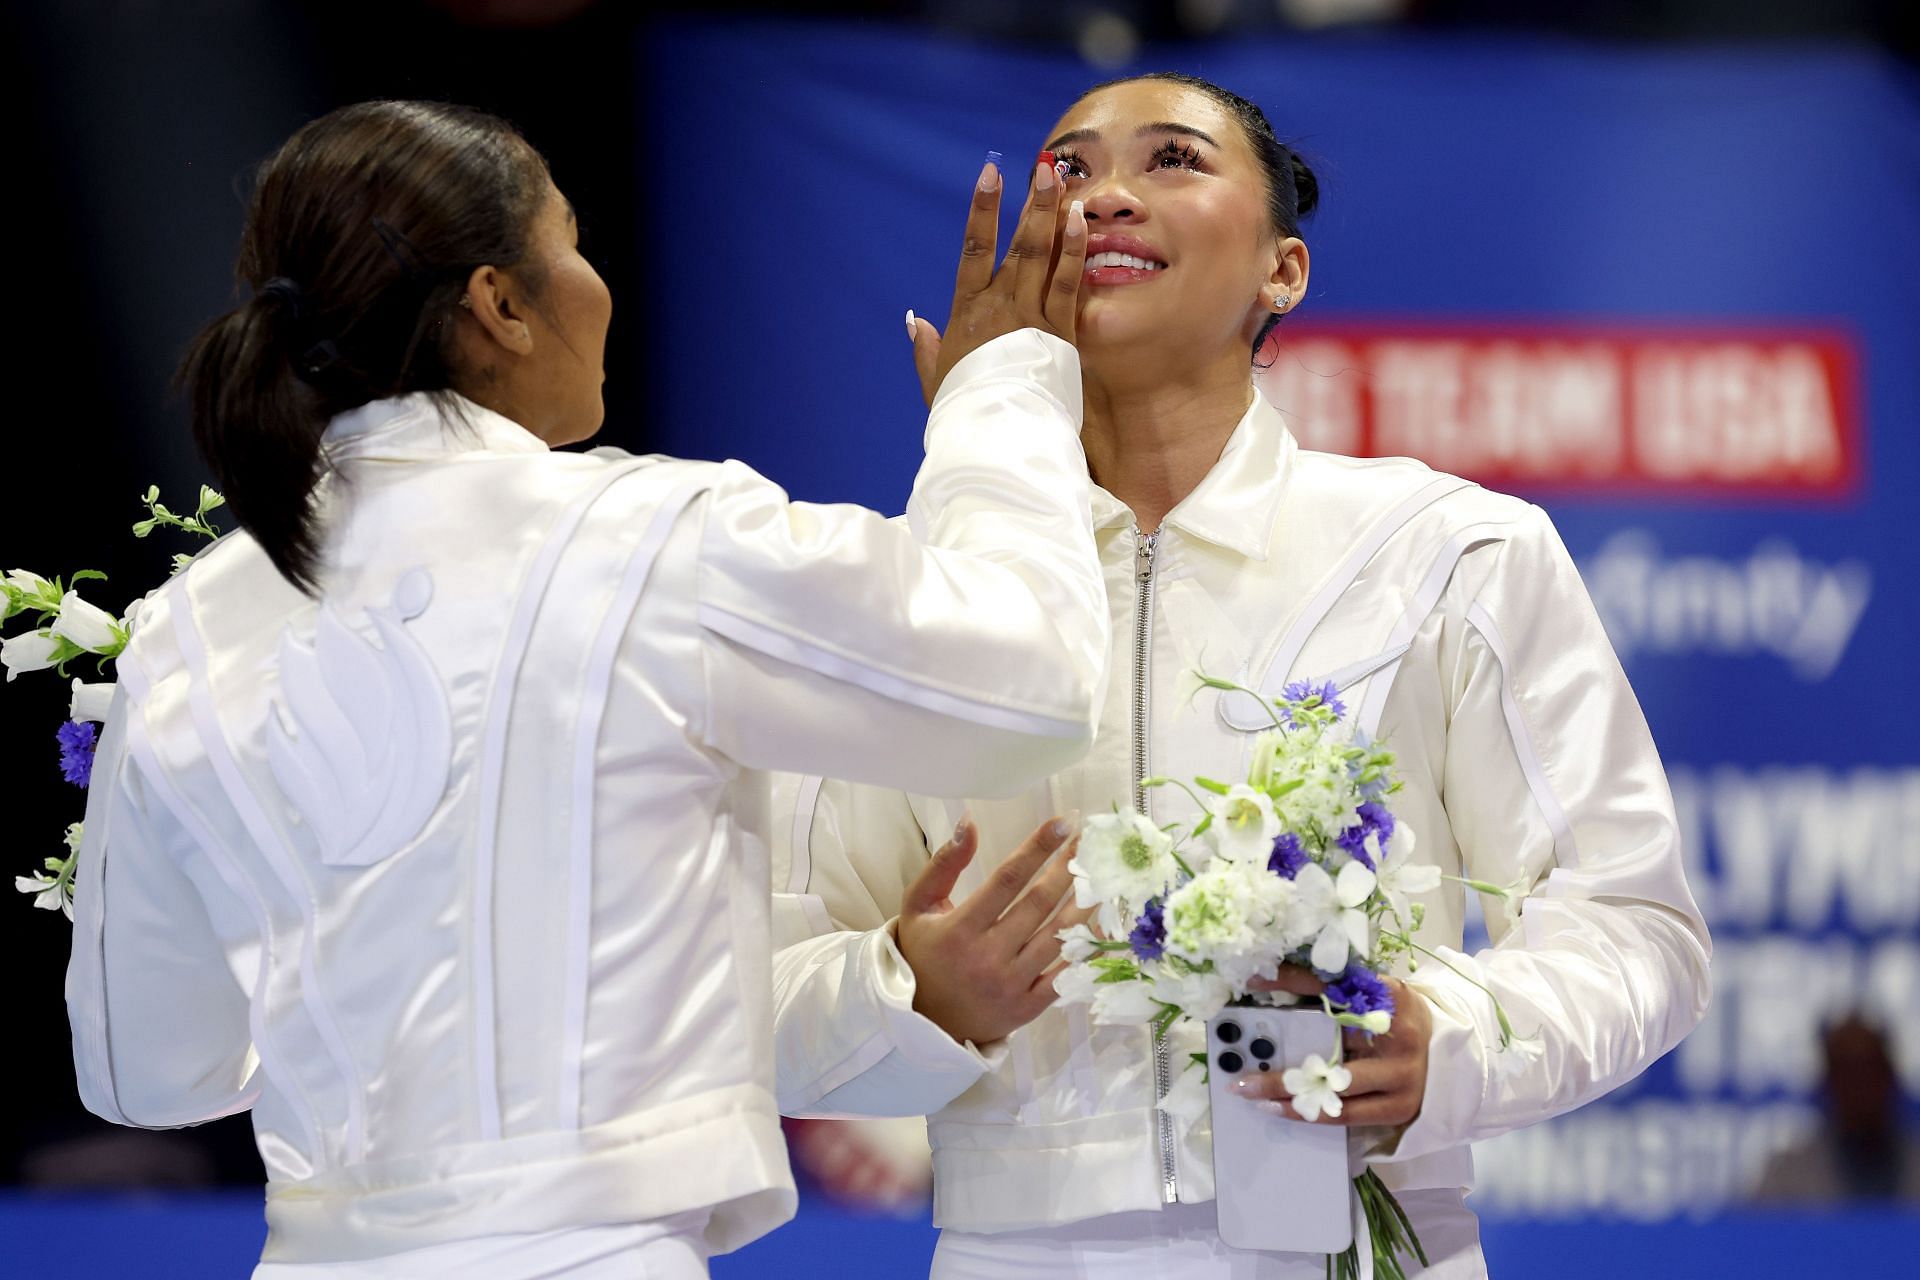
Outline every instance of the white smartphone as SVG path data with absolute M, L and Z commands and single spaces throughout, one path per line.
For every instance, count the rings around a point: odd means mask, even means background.
M 1237 1249 L 1338 1254 L 1352 1244 L 1347 1128 L 1336 1124 L 1304 1122 L 1275 1115 L 1231 1090 L 1232 1082 L 1248 1074 L 1273 1073 L 1301 1065 L 1309 1054 L 1331 1055 L 1341 1030 L 1329 1015 L 1317 1008 L 1228 1007 L 1208 1023 L 1207 1041 L 1216 1197 L 1220 1236 L 1226 1244 Z

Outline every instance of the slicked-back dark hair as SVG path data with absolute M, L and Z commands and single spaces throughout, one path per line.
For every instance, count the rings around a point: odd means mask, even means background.
M 378 398 L 413 392 L 443 393 L 451 408 L 451 316 L 469 275 L 476 267 L 523 265 L 533 220 L 548 186 L 547 164 L 510 124 L 483 112 L 444 104 L 378 100 L 341 108 L 300 128 L 256 173 L 236 266 L 237 284 L 252 297 L 210 323 L 192 343 L 178 375 L 189 401 L 195 438 L 235 516 L 286 578 L 309 593 L 315 591 L 320 542 L 312 496 L 323 470 L 322 437 L 330 418 Z

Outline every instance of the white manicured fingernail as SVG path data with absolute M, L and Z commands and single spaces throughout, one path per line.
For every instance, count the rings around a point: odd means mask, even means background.
M 905 324 L 910 341 L 917 339 L 916 318 L 913 309 L 908 309 L 905 314 Z

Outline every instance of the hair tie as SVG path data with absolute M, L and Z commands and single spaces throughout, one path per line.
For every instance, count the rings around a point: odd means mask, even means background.
M 255 298 L 271 298 L 277 300 L 291 312 L 293 320 L 300 319 L 304 310 L 304 295 L 299 285 L 289 277 L 272 277 L 256 290 Z

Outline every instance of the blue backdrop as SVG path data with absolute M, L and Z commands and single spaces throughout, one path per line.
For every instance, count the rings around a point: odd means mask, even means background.
M 1770 488 L 1537 487 L 1588 575 L 1671 769 L 1701 898 L 1717 933 L 1715 1012 L 1687 1046 L 1605 1104 L 1482 1149 L 1480 1207 L 1494 1215 L 1664 1217 L 1708 1212 L 1743 1192 L 1771 1157 L 1813 1123 L 1819 1018 L 1858 1003 L 1893 1025 L 1908 1093 L 1920 1088 L 1920 780 L 1907 730 L 1920 706 L 1907 655 L 1916 633 L 1913 487 L 1920 478 L 1920 235 L 1920 87 L 1911 71 L 1869 49 L 1689 50 L 1602 48 L 1537 39 L 1370 36 L 1271 39 L 1146 51 L 1138 65 L 1196 71 L 1259 101 L 1322 175 L 1323 207 L 1308 224 L 1313 286 L 1300 321 L 1454 329 L 1822 333 L 1848 349 L 1855 369 L 1833 388 L 1842 417 L 1857 413 L 1852 480 L 1801 493 L 1790 474 Z M 989 147 L 1021 158 L 1097 74 L 1074 58 L 863 28 L 728 23 L 671 27 L 644 50 L 653 284 L 640 304 L 657 338 L 656 428 L 667 452 L 745 458 L 804 498 L 901 507 L 916 460 L 922 413 L 901 319 L 906 307 L 943 320 L 969 185 Z

